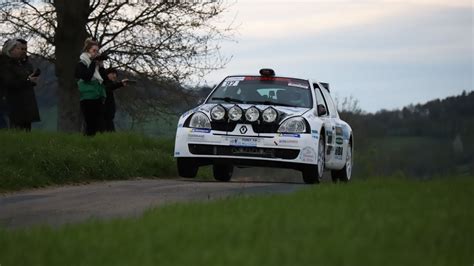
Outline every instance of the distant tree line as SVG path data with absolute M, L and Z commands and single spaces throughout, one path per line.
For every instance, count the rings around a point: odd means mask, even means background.
M 439 175 L 474 175 L 474 92 L 464 92 L 460 95 L 431 101 L 424 104 L 411 105 L 398 110 L 389 111 L 385 110 L 368 114 L 360 111 L 356 104 L 349 108 L 341 108 L 340 116 L 352 126 L 355 137 L 356 159 L 355 172 L 357 176 L 380 175 L 396 175 L 411 176 L 423 178 Z

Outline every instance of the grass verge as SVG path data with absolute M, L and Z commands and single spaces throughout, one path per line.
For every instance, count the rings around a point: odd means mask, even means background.
M 176 164 L 173 157 L 174 139 L 170 138 L 153 138 L 131 133 L 123 133 L 103 134 L 93 137 L 85 137 L 79 134 L 50 133 L 34 131 L 30 133 L 10 131 L 0 131 L 0 144 L 1 148 L 0 165 L 0 191 L 8 191 L 28 188 L 41 187 L 54 184 L 64 184 L 79 183 L 94 180 L 112 180 L 126 179 L 132 177 L 173 177 L 177 175 Z M 201 173 L 201 178 L 209 175 L 208 170 L 204 169 Z
M 471 265 L 474 261 L 474 230 L 472 201 L 474 192 L 474 178 L 452 178 L 427 181 L 417 181 L 401 179 L 373 179 L 353 182 L 349 184 L 327 184 L 311 186 L 299 192 L 287 195 L 233 198 L 206 203 L 176 204 L 148 211 L 143 217 L 102 222 L 95 221 L 53 229 L 45 227 L 16 231 L 0 230 L 0 265 L 238 265 L 442 265 Z

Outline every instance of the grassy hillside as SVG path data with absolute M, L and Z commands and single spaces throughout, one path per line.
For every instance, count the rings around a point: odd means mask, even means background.
M 53 229 L 43 227 L 19 231 L 0 230 L 0 261 L 2 265 L 225 265 L 390 265 L 471 265 L 474 261 L 474 229 L 472 200 L 474 196 L 474 178 L 451 178 L 428 181 L 417 181 L 402 179 L 372 179 L 344 184 L 325 184 L 321 186 L 309 186 L 304 190 L 293 194 L 258 197 L 241 197 L 205 203 L 177 204 L 149 211 L 143 217 L 103 222 L 95 221 Z
M 173 156 L 174 138 L 152 138 L 137 134 L 125 133 L 107 134 L 99 135 L 93 138 L 85 137 L 79 134 L 69 134 L 38 132 L 26 133 L 22 132 L 2 131 L 0 135 L 1 150 L 0 163 L 0 191 L 44 186 L 54 184 L 77 183 L 93 180 L 124 179 L 132 177 L 174 177 L 178 174 Z

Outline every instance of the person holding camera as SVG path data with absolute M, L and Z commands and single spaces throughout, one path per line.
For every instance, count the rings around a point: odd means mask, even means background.
M 4 92 L 2 96 L 5 101 L 9 120 L 10 128 L 19 129 L 27 131 L 31 131 L 31 126 L 32 122 L 40 121 L 39 111 L 34 89 L 38 81 L 39 70 L 34 71 L 32 66 L 27 56 L 27 41 L 23 39 L 10 39 L 5 42 L 2 49 L 3 59 L 2 57 L 1 84 Z
M 85 41 L 83 52 L 80 56 L 80 60 L 76 67 L 76 71 L 75 75 L 78 80 L 78 86 L 80 94 L 80 105 L 84 120 L 85 128 L 84 135 L 93 136 L 98 132 L 103 132 L 104 114 L 104 103 L 106 96 L 105 87 L 103 83 L 105 78 L 105 70 L 103 67 L 103 61 L 107 59 L 107 56 L 99 54 L 99 44 L 90 38 Z
M 114 93 L 115 90 L 122 87 L 127 86 L 129 79 L 124 79 L 118 82 L 118 74 L 116 69 L 111 67 L 105 71 L 106 75 L 104 82 L 105 87 L 106 91 L 105 110 L 104 117 L 104 130 L 108 132 L 115 132 L 114 116 L 115 118 L 116 107 Z

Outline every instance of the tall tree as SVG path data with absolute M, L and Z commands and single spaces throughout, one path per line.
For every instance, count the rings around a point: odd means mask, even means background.
M 227 61 L 220 55 L 218 41 L 227 38 L 231 31 L 231 27 L 219 27 L 217 21 L 224 8 L 222 1 L 119 1 L 97 0 L 56 0 L 48 2 L 38 3 L 23 1 L 7 1 L 0 4 L 0 36 L 5 38 L 18 37 L 27 38 L 30 42 L 30 49 L 32 53 L 54 61 L 60 87 L 58 95 L 58 129 L 62 131 L 76 131 L 80 130 L 79 99 L 74 77 L 74 69 L 80 53 L 83 42 L 87 36 L 96 37 L 104 52 L 108 52 L 111 64 L 138 75 L 143 75 L 153 79 L 157 78 L 170 79 L 180 82 L 188 80 L 192 77 L 201 77 L 210 71 L 221 68 Z

